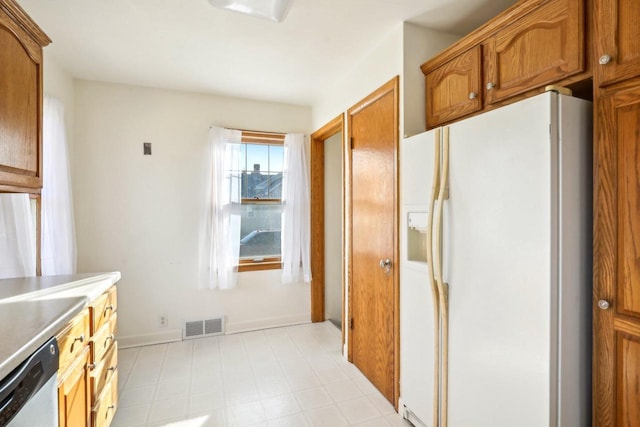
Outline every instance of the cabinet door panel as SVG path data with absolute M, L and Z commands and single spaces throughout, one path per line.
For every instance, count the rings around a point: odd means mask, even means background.
M 640 231 L 640 154 L 640 87 L 602 97 L 596 101 L 596 127 L 594 176 L 594 335 L 593 386 L 594 425 L 605 427 L 640 427 L 640 288 L 640 252 L 638 248 Z
M 636 0 L 594 0 L 595 12 L 595 31 L 594 38 L 596 59 L 601 59 L 605 54 L 610 57 L 610 61 L 596 66 L 600 85 L 604 86 L 633 77 L 640 75 L 640 3 Z
M 431 72 L 426 75 L 426 101 L 427 127 L 431 128 L 478 111 L 482 108 L 482 103 L 480 87 L 481 81 L 481 46 L 476 46 Z
M 618 249 L 617 311 L 636 318 L 640 321 L 640 174 L 640 111 L 640 102 L 636 101 L 628 105 L 616 107 L 616 120 L 618 157 L 618 175 L 617 179 L 618 197 L 618 237 L 617 241 Z
M 556 0 L 550 2 L 497 33 L 487 45 L 489 51 L 486 57 L 485 71 L 487 76 L 486 97 L 488 103 L 496 102 L 546 84 L 555 82 L 584 70 L 585 66 L 584 53 L 584 37 L 582 0 Z
M 90 409 L 88 391 L 88 373 L 86 368 L 90 355 L 88 346 L 83 352 L 73 363 L 63 377 L 59 379 L 58 389 L 59 427 L 74 427 L 87 426 L 90 419 Z
M 617 332 L 617 376 L 619 383 L 617 390 L 617 401 L 619 405 L 617 409 L 617 426 L 634 427 L 640 426 L 640 336 L 627 332 Z
M 42 166 L 41 157 L 41 48 L 0 8 L 0 184 L 37 188 L 42 186 L 41 175 Z

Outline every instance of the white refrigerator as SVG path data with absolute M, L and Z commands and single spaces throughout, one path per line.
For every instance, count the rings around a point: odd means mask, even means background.
M 433 427 L 579 427 L 591 425 L 591 369 L 592 147 L 591 102 L 550 92 L 458 122 L 445 129 L 429 131 L 401 141 L 401 207 L 400 333 L 401 347 L 400 412 L 415 425 Z

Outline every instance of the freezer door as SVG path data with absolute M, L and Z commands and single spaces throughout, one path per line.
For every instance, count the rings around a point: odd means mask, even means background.
M 430 131 L 401 141 L 400 147 L 401 215 L 400 252 L 401 256 L 400 285 L 400 361 L 401 365 L 400 392 L 400 402 L 416 417 L 426 425 L 432 426 L 434 398 L 434 341 L 435 337 L 433 301 L 427 273 L 427 263 L 409 260 L 408 249 L 410 245 L 408 234 L 417 232 L 408 228 L 408 217 L 410 212 L 426 213 L 428 208 L 433 170 L 434 152 L 434 132 Z
M 546 94 L 453 125 L 450 129 L 450 196 L 445 205 L 444 226 L 444 276 L 449 285 L 449 427 L 537 427 L 551 425 L 550 393 L 554 393 L 551 378 L 554 373 L 553 349 L 554 307 L 556 295 L 550 291 L 557 282 L 551 267 L 552 247 L 557 239 L 553 214 L 555 193 L 551 190 L 556 184 L 552 164 L 556 156 L 557 142 L 550 137 L 552 95 Z

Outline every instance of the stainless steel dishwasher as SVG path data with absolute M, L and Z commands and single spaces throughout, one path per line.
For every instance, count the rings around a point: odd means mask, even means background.
M 58 425 L 57 382 L 57 372 L 59 364 L 59 351 L 57 341 L 54 336 L 34 352 L 7 376 L 0 380 L 0 427 L 8 426 L 13 427 L 49 427 Z

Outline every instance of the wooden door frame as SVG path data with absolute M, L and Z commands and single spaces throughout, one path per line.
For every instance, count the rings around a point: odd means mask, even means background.
M 325 141 L 336 133 L 340 133 L 342 160 L 342 164 L 344 165 L 344 115 L 341 114 L 312 134 L 310 140 L 310 184 L 311 222 L 310 231 L 311 253 L 311 270 L 312 274 L 311 289 L 311 322 L 321 322 L 325 320 L 325 224 L 324 220 L 325 194 L 325 178 L 324 155 Z M 342 343 L 344 344 L 345 317 L 344 290 L 345 285 L 344 274 L 344 259 L 342 255 L 342 275 L 342 299 Z M 343 211 L 342 220 L 344 225 L 344 190 L 342 200 Z M 344 252 L 344 231 L 342 237 L 342 247 Z M 342 180 L 344 184 L 344 167 L 342 167 Z
M 352 151 L 351 142 L 353 116 L 387 94 L 392 93 L 394 98 L 394 124 L 396 128 L 393 139 L 394 151 L 394 196 L 393 205 L 394 209 L 393 242 L 393 332 L 394 337 L 393 342 L 394 375 L 393 380 L 393 408 L 398 409 L 400 369 L 400 353 L 399 278 L 399 161 L 399 138 L 400 134 L 399 119 L 399 76 L 396 76 L 350 108 L 347 112 L 347 122 L 349 142 L 346 146 L 345 176 L 346 180 L 345 184 L 346 216 L 346 236 L 345 243 L 348 243 L 348 250 L 345 246 L 347 257 L 347 283 L 349 319 L 350 324 L 352 301 L 352 264 L 353 260 L 352 241 L 353 236 L 352 205 Z M 348 360 L 353 363 L 353 336 L 350 332 L 347 336 L 348 344 Z

